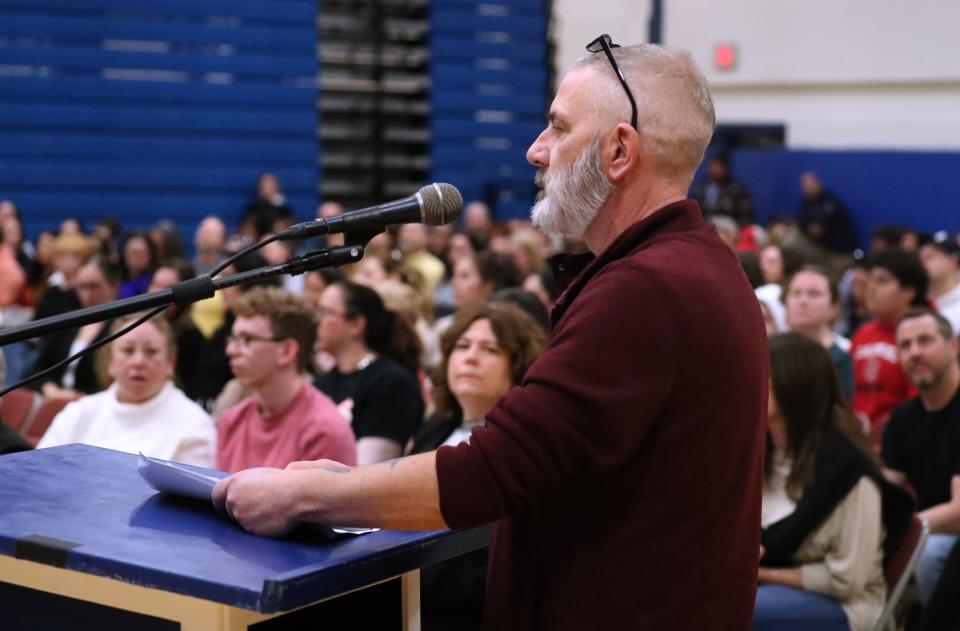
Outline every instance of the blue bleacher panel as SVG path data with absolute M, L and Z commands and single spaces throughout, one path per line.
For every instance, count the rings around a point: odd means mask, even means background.
M 0 36 L 23 38 L 53 38 L 66 41 L 96 40 L 173 42 L 184 45 L 240 46 L 249 50 L 289 50 L 296 54 L 305 46 L 315 45 L 316 29 L 309 20 L 305 20 L 299 28 L 290 27 L 282 29 L 247 26 L 240 28 L 212 25 L 191 21 L 166 21 L 148 22 L 118 17 L 106 19 L 100 16 L 33 14 L 35 15 L 7 16 L 0 23 Z
M 95 132 L 84 131 L 78 134 L 18 132 L 5 134 L 6 142 L 0 144 L 0 160 L 7 158 L 35 161 L 97 160 L 127 163 L 142 161 L 159 164 L 181 165 L 185 156 L 190 156 L 191 164 L 201 166 L 214 166 L 228 164 L 261 165 L 265 155 L 269 155 L 271 164 L 295 167 L 316 159 L 316 144 L 309 139 L 293 138 L 286 140 L 273 138 L 263 139 L 240 137 L 211 139 L 188 134 L 162 136 L 127 133 L 113 136 Z
M 476 112 L 491 111 L 502 111 L 517 119 L 544 120 L 544 96 L 538 93 L 525 94 L 520 92 L 490 95 L 467 91 L 457 91 L 454 86 L 446 87 L 442 92 L 435 91 L 432 98 L 432 110 L 435 115 L 442 115 L 456 113 L 462 115 L 474 116 Z
M 22 77 L 0 76 L 0 104 L 16 103 L 129 104 L 143 103 L 154 104 L 179 104 L 194 108 L 214 108 L 226 105 L 236 107 L 238 103 L 262 109 L 290 110 L 301 112 L 315 104 L 316 93 L 312 88 L 301 86 L 243 83 L 220 84 L 214 83 L 157 81 L 105 81 L 99 77 L 56 77 L 56 81 L 37 81 L 35 77 Z
M 498 220 L 527 215 L 535 193 L 532 182 L 534 170 L 526 161 L 525 154 L 530 144 L 542 130 L 549 90 L 546 30 L 548 15 L 542 0 L 507 0 L 478 3 L 474 0 L 435 0 L 431 4 L 431 106 L 433 116 L 431 120 L 433 179 L 452 182 L 459 187 L 466 200 L 481 199 L 491 204 Z
M 166 20 L 187 18 L 214 23 L 235 22 L 245 18 L 258 20 L 261 24 L 291 22 L 302 27 L 306 23 L 312 24 L 316 18 L 317 6 L 315 2 L 299 0 L 164 0 L 160 3 L 155 0 L 0 0 L 0 11 L 6 14 L 21 12 L 28 15 L 91 15 L 103 17 L 126 16 L 144 17 L 149 16 Z
M 472 11 L 477 9 L 479 3 L 480 4 L 479 11 L 491 14 L 497 14 L 502 15 L 506 12 L 528 10 L 534 9 L 542 12 L 544 9 L 544 0 L 492 0 L 480 3 L 476 0 L 432 0 L 432 6 L 438 8 L 459 8 Z
M 101 215 L 117 215 L 127 227 L 150 225 L 163 216 L 179 222 L 189 243 L 196 222 L 209 213 L 235 224 L 251 195 L 257 174 L 269 170 L 279 174 L 289 203 L 300 217 L 312 216 L 317 201 L 316 30 L 317 2 L 307 0 L 0 0 L 0 195 L 18 203 L 28 235 L 58 224 L 62 217 L 79 216 L 88 225 Z

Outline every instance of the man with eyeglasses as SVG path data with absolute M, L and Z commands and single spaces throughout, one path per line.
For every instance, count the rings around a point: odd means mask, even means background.
M 533 221 L 547 232 L 584 238 L 592 253 L 556 260 L 555 274 L 565 290 L 553 310 L 551 341 L 520 384 L 501 398 L 468 443 L 371 467 L 347 468 L 328 462 L 294 464 L 286 471 L 243 472 L 219 484 L 214 499 L 250 531 L 266 534 L 284 533 L 300 520 L 422 530 L 493 523 L 484 623 L 488 629 L 746 629 L 750 627 L 757 576 L 762 470 L 768 379 L 764 325 L 755 297 L 734 256 L 686 193 L 714 129 L 714 112 L 706 82 L 689 56 L 649 44 L 617 49 L 606 35 L 588 45 L 590 53 L 563 78 L 549 112 L 548 125 L 526 153 L 544 193 L 532 211 Z
M 251 394 L 237 405 L 226 410 L 218 421 L 217 468 L 228 471 L 237 471 L 256 466 L 283 467 L 291 462 L 327 458 L 348 464 L 356 464 L 356 444 L 352 429 L 329 398 L 313 386 L 307 373 L 317 336 L 317 320 L 311 308 L 299 297 L 276 287 L 258 287 L 244 294 L 233 307 L 236 317 L 227 340 L 226 350 L 235 379 Z

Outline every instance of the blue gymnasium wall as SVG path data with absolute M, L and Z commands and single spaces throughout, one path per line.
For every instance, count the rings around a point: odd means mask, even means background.
M 64 216 L 80 216 L 88 225 L 100 215 L 117 215 L 126 226 L 149 226 L 162 216 L 177 220 L 188 244 L 198 220 L 211 213 L 219 216 L 234 226 L 252 194 L 258 173 L 268 170 L 279 174 L 290 204 L 299 216 L 311 216 L 317 202 L 317 2 L 312 0 L 0 0 L 0 198 L 14 199 L 24 216 L 27 235 L 58 224 Z
M 466 202 L 479 199 L 489 202 L 499 220 L 528 215 L 535 192 L 533 178 L 535 170 L 525 160 L 526 149 L 543 129 L 547 104 L 548 85 L 546 28 L 547 20 L 545 0 L 495 0 L 479 3 L 475 0 L 432 0 L 430 13 L 431 37 L 432 178 L 436 181 L 448 181 L 460 189 Z
M 845 202 L 853 217 L 860 236 L 861 247 L 868 244 L 870 230 L 877 225 L 888 223 L 906 224 L 928 233 L 944 229 L 954 233 L 960 230 L 960 196 L 957 184 L 960 171 L 960 152 L 832 151 L 804 151 L 742 149 L 731 152 L 731 171 L 747 186 L 753 198 L 759 223 L 764 223 L 773 214 L 795 215 L 801 201 L 799 178 L 802 172 L 809 170 L 817 172 L 827 187 Z

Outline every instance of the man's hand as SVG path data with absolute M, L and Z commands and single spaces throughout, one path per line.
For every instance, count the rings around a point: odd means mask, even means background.
M 213 490 L 213 502 L 217 509 L 229 515 L 250 533 L 268 536 L 279 536 L 287 533 L 297 525 L 296 512 L 296 477 L 293 472 L 270 468 L 256 468 L 240 472 L 220 481 Z M 306 463 L 293 463 L 298 465 Z
M 433 530 L 447 527 L 439 508 L 439 492 L 434 451 L 373 465 L 353 467 L 329 460 L 292 462 L 283 470 L 271 468 L 252 469 L 235 474 L 219 482 L 213 492 L 213 502 L 218 509 L 228 514 L 247 530 L 256 534 L 276 536 L 289 532 L 299 523 L 313 523 L 387 528 L 401 530 Z

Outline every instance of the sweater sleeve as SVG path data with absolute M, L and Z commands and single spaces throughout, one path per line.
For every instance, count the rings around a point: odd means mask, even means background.
M 802 565 L 803 586 L 806 590 L 821 593 L 842 601 L 863 591 L 871 577 L 881 549 L 882 535 L 881 496 L 877 484 L 864 475 L 823 526 L 837 530 L 837 536 L 822 562 Z
M 556 327 L 549 345 L 528 372 L 522 384 L 500 399 L 488 416 L 486 425 L 474 432 L 470 444 L 439 448 L 437 462 L 441 511 L 448 524 L 455 528 L 487 523 L 522 510 L 532 503 L 554 497 L 567 481 L 591 472 L 613 470 L 632 456 L 669 397 L 674 379 L 676 346 L 671 310 L 672 302 L 657 279 L 624 261 L 608 267 L 585 286 Z
M 177 462 L 210 468 L 214 467 L 216 463 L 215 453 L 216 449 L 216 432 L 215 427 L 211 419 L 198 416 L 192 431 L 184 435 L 178 445 L 175 454 L 171 459 Z

